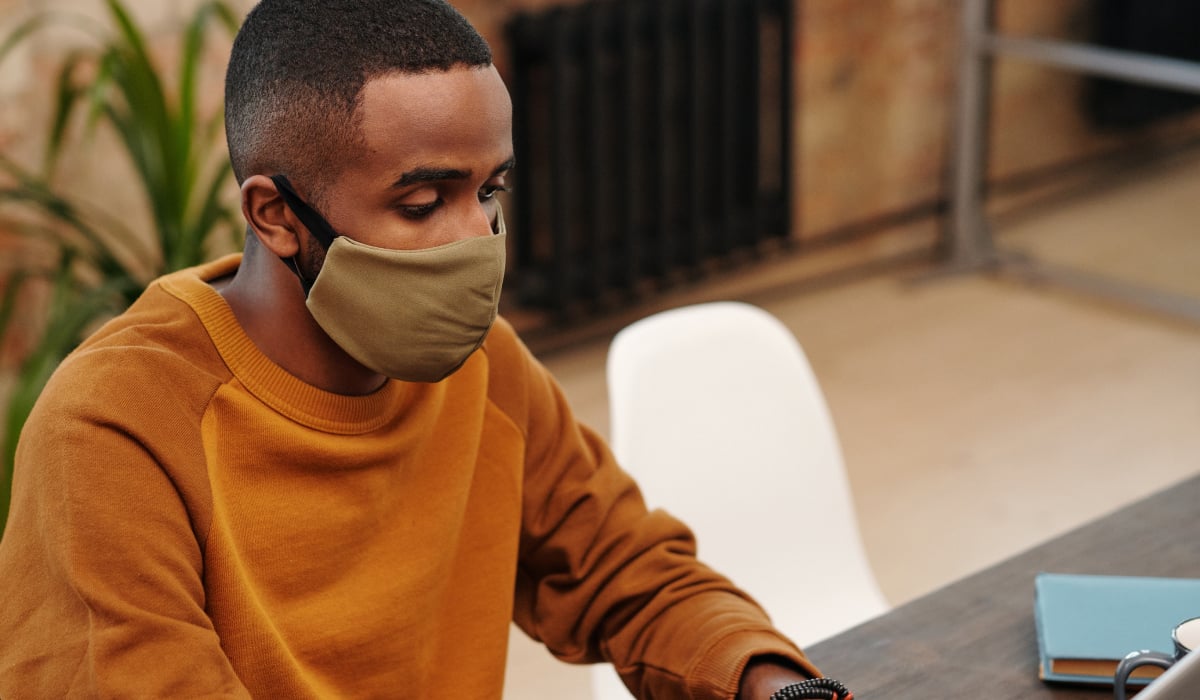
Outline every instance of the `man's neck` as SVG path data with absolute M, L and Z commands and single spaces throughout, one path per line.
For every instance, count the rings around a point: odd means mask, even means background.
M 325 333 L 308 312 L 298 280 L 286 264 L 262 250 L 248 251 L 235 275 L 229 279 L 217 281 L 213 286 L 229 305 L 242 328 L 259 350 L 275 363 L 301 380 L 326 391 L 347 395 L 365 395 L 377 390 L 386 382 L 387 378 L 364 367 L 352 358 Z

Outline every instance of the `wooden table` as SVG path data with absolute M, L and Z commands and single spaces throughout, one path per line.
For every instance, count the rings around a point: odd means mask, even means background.
M 1112 698 L 1111 688 L 1042 683 L 1037 676 L 1038 652 L 1033 614 L 1034 576 L 1039 571 L 1075 573 L 1200 577 L 1200 476 L 1196 476 L 987 569 L 917 599 L 882 616 L 806 649 L 810 659 L 827 675 L 842 680 L 855 692 L 856 700 L 955 700 L 962 698 L 991 700 L 1072 699 Z

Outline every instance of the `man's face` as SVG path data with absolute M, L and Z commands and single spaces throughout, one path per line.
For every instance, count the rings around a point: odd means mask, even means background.
M 483 68 L 458 66 L 446 72 L 395 74 L 373 79 L 364 86 L 359 111 L 364 147 L 348 155 L 342 173 L 326 191 L 319 209 L 336 231 L 366 245 L 393 249 L 422 249 L 490 233 L 498 211 L 494 195 L 506 185 L 505 179 L 513 163 L 511 100 L 494 66 Z

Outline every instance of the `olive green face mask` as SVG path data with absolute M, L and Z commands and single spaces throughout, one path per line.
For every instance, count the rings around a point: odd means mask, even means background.
M 328 223 L 299 197 L 282 175 L 272 176 L 286 203 L 326 249 L 324 264 L 313 282 L 306 281 L 293 260 L 290 265 L 307 291 L 307 308 L 321 328 L 355 360 L 376 372 L 392 378 L 415 382 L 437 382 L 457 370 L 484 340 L 495 319 L 504 274 L 506 231 L 502 213 L 498 217 L 495 236 L 475 237 L 432 248 L 415 250 L 393 250 L 366 245 L 337 234 Z

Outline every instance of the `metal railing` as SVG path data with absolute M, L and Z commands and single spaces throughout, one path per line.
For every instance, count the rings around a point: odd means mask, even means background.
M 963 0 L 950 204 L 950 224 L 947 231 L 948 271 L 1010 270 L 1096 295 L 1200 322 L 1200 299 L 1127 282 L 1084 271 L 1041 263 L 1027 256 L 1014 255 L 996 246 L 984 210 L 983 194 L 986 170 L 991 67 L 995 58 L 1012 58 L 1092 75 L 1200 94 L 1200 63 L 1141 53 L 1059 40 L 1003 36 L 992 28 L 992 0 Z

